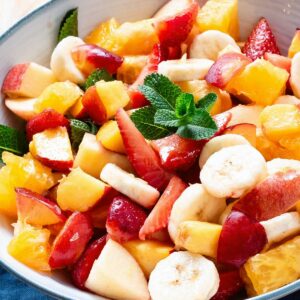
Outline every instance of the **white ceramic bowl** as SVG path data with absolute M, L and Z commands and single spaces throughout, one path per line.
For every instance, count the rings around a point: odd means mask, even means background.
M 11 66 L 17 63 L 29 61 L 34 61 L 48 66 L 50 54 L 55 45 L 59 24 L 66 11 L 75 7 L 79 7 L 80 36 L 84 36 L 98 23 L 114 16 L 121 21 L 130 21 L 150 17 L 167 0 L 67 0 L 52 0 L 23 19 L 6 33 L 0 37 L 0 84 L 2 85 L 3 78 Z M 269 20 L 276 36 L 282 52 L 286 54 L 288 46 L 297 26 L 300 15 L 300 0 L 240 0 L 240 14 L 242 38 L 246 38 L 259 17 L 264 16 Z M 0 261 L 3 266 L 24 280 L 41 289 L 45 292 L 60 299 L 73 299 L 88 300 L 104 298 L 79 290 L 73 286 L 64 274 L 59 272 L 48 274 L 37 273 L 17 261 L 8 255 L 6 248 L 12 236 L 11 220 L 0 215 Z M 252 299 L 263 300 L 277 299 L 300 289 L 300 280 L 275 291 Z M 20 126 L 20 122 L 7 111 L 3 105 L 3 101 L 0 101 L 1 105 L 0 116 L 0 122 L 15 126 Z

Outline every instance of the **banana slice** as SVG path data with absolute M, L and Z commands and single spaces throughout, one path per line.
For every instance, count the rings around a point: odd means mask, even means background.
M 65 81 L 69 80 L 77 84 L 83 83 L 85 81 L 85 77 L 81 71 L 77 67 L 71 56 L 71 52 L 74 47 L 85 44 L 79 37 L 69 36 L 60 41 L 54 50 L 52 54 L 51 59 L 50 66 L 57 79 L 60 81 Z
M 174 82 L 184 81 L 188 81 L 200 79 L 204 79 L 210 68 L 214 62 L 208 59 L 181 59 L 179 60 L 173 60 L 165 61 L 161 62 L 158 66 L 158 73 L 164 75 Z
M 191 300 L 209 300 L 215 295 L 218 289 L 220 280 L 219 275 L 214 263 L 199 254 L 193 254 L 187 251 L 181 251 L 179 252 L 175 252 L 159 262 L 151 273 L 148 286 L 151 297 L 152 300 L 180 300 L 184 299 Z
M 264 158 L 259 151 L 249 145 L 238 145 L 224 148 L 210 156 L 200 172 L 200 179 L 205 189 L 212 195 L 219 198 L 224 197 L 239 198 L 267 176 L 267 166 Z
M 168 233 L 174 242 L 176 237 L 178 228 L 181 223 L 185 221 L 194 221 L 215 222 L 217 221 L 221 213 L 225 210 L 226 206 L 226 198 L 217 198 L 207 193 L 201 184 L 193 184 L 188 187 L 181 195 L 176 201 L 173 206 L 171 212 L 168 225 Z
M 300 98 L 300 52 L 299 52 L 293 57 L 292 61 L 290 75 L 290 85 L 294 94 L 297 98 Z
M 247 139 L 240 135 L 234 134 L 228 134 L 224 135 L 218 136 L 212 139 L 207 143 L 205 145 L 201 153 L 199 160 L 199 165 L 201 169 L 202 169 L 209 157 L 216 152 L 226 147 L 234 146 L 238 145 L 242 145 L 247 144 L 245 145 L 250 145 L 250 144 L 247 140 Z
M 208 30 L 196 36 L 193 41 L 190 47 L 189 54 L 189 58 L 204 58 L 209 59 L 214 61 L 217 60 L 219 52 L 229 45 L 231 45 L 237 52 L 241 52 L 239 47 L 233 38 L 229 35 L 217 30 Z
M 274 175 L 275 173 L 282 172 L 284 173 L 290 170 L 300 171 L 300 161 L 291 159 L 285 159 L 277 158 L 267 162 L 267 167 L 268 175 Z

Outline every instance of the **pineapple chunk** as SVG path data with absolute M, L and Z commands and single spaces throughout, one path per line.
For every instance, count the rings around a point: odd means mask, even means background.
M 82 103 L 82 97 L 80 97 L 76 102 L 70 109 L 69 111 L 70 115 L 74 118 L 76 118 L 80 119 L 86 116 L 85 108 L 84 107 Z
M 288 56 L 289 58 L 293 58 L 296 53 L 300 51 L 300 30 L 298 29 L 297 29 L 295 34 L 293 38 L 290 46 L 288 52 Z

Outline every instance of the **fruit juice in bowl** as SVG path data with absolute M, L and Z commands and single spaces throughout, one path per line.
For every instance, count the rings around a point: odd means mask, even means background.
M 299 30 L 294 33 L 287 56 L 283 55 L 267 18 L 261 17 L 246 40 L 240 38 L 237 0 L 210 0 L 201 6 L 194 0 L 168 1 L 152 18 L 124 23 L 112 17 L 97 25 L 84 38 L 78 37 L 78 8 L 68 11 L 61 23 L 56 43 L 47 68 L 32 61 L 11 66 L 3 82 L 4 105 L 15 115 L 26 122 L 25 130 L 14 129 L 5 125 L 0 126 L 0 146 L 3 165 L 0 171 L 0 213 L 12 219 L 14 233 L 6 251 L 11 257 L 34 270 L 48 273 L 63 270 L 78 289 L 78 294 L 86 291 L 111 299 L 163 300 L 186 299 L 190 300 L 231 299 L 264 295 L 297 281 L 299 277 L 300 189 L 300 76 L 298 71 L 300 62 Z

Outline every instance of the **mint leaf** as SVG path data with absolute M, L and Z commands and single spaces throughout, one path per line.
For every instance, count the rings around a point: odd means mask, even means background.
M 60 25 L 58 37 L 58 42 L 59 42 L 63 39 L 69 36 L 78 36 L 78 7 L 67 12 L 62 21 Z
M 146 139 L 153 140 L 159 139 L 171 134 L 173 132 L 172 131 L 164 126 L 157 124 L 155 124 L 154 119 L 154 115 L 155 117 L 156 110 L 154 107 L 150 106 L 146 106 L 135 111 L 131 114 L 131 119 L 140 132 L 141 132 Z
M 92 72 L 86 80 L 85 84 L 84 85 L 84 90 L 86 90 L 90 87 L 96 84 L 96 82 L 100 81 L 101 80 L 108 81 L 112 81 L 115 79 L 104 69 L 97 69 L 93 72 Z
M 154 119 L 154 123 L 157 124 L 164 126 L 171 127 L 178 127 L 182 124 L 180 124 L 181 120 L 177 117 L 175 112 L 169 110 L 161 109 L 163 110 L 158 110 L 155 114 Z
M 176 100 L 175 112 L 177 117 L 180 118 L 193 114 L 195 112 L 196 106 L 195 108 L 194 98 L 192 94 L 182 93 Z
M 209 112 L 211 112 L 210 111 L 215 103 L 217 99 L 217 95 L 214 93 L 209 93 L 198 101 L 196 107 L 201 108 Z

